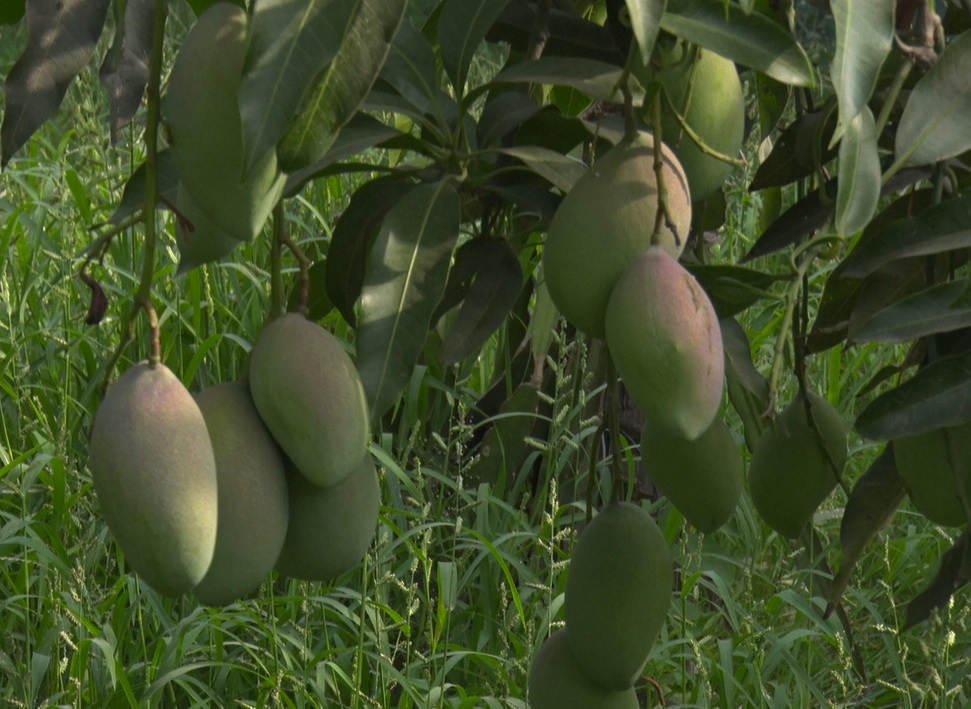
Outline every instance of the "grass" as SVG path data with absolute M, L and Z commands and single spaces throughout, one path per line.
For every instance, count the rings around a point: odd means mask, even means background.
M 529 659 L 552 629 L 563 623 L 563 591 L 571 551 L 585 516 L 588 467 L 583 454 L 597 433 L 577 379 L 585 372 L 585 344 L 561 339 L 549 366 L 558 373 L 550 396 L 547 437 L 532 442 L 530 455 L 502 491 L 468 478 L 469 415 L 484 377 L 447 381 L 429 369 L 419 370 L 407 395 L 401 427 L 376 436 L 372 449 L 380 465 L 384 501 L 377 538 L 362 566 L 329 586 L 269 578 L 257 597 L 222 608 L 203 608 L 190 598 L 164 599 L 126 570 L 122 554 L 101 520 L 86 464 L 85 443 L 106 361 L 115 345 L 138 267 L 137 233 L 117 239 L 103 268 L 93 271 L 112 299 L 108 319 L 96 328 L 83 325 L 88 293 L 76 277 L 77 257 L 93 237 L 87 228 L 107 218 L 138 155 L 129 147 L 108 148 L 100 120 L 105 110 L 92 72 L 73 86 L 59 119 L 43 129 L 0 178 L 0 707 L 135 707 L 227 706 L 256 707 L 523 708 Z M 679 514 L 662 500 L 652 505 L 680 571 L 669 615 L 637 691 L 644 705 L 676 707 L 963 707 L 971 704 L 971 615 L 964 592 L 934 621 L 902 633 L 903 604 L 923 587 L 953 536 L 905 508 L 871 544 L 846 593 L 846 611 L 869 678 L 865 684 L 855 669 L 850 641 L 836 618 L 822 619 L 823 602 L 807 591 L 811 574 L 798 549 L 768 531 L 745 498 L 727 527 L 709 536 L 687 531 Z M 164 359 L 192 390 L 239 376 L 268 304 L 267 246 L 246 245 L 231 262 L 174 278 L 177 256 L 169 238 L 158 259 L 155 296 L 163 328 Z M 851 420 L 859 387 L 888 355 L 871 347 L 829 354 L 813 362 L 811 376 Z M 310 188 L 289 209 L 295 237 L 309 248 L 326 237 L 349 187 L 334 180 Z M 775 335 L 776 305 L 756 306 L 745 320 L 760 367 Z M 752 223 L 758 203 L 738 197 L 721 256 L 728 262 L 744 249 L 744 225 Z M 821 512 L 817 527 L 830 558 L 836 558 L 842 496 L 837 492 Z M 855 440 L 848 478 L 855 481 L 876 454 L 873 447 Z M 146 353 L 137 343 L 126 352 L 125 367 Z

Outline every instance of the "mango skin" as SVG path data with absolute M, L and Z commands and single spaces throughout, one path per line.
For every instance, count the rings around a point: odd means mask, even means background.
M 218 523 L 214 555 L 207 573 L 192 592 L 206 605 L 226 605 L 255 592 L 272 571 L 281 551 L 287 531 L 289 498 L 282 454 L 260 418 L 252 401 L 246 384 L 242 382 L 226 382 L 206 388 L 195 397 L 205 420 L 215 455 L 218 487 Z
M 624 273 L 611 294 L 606 316 L 606 339 L 611 356 L 634 401 L 652 423 L 684 438 L 694 440 L 708 428 L 719 411 L 724 383 L 724 355 L 720 326 L 712 303 L 698 282 L 663 248 L 652 246 L 637 257 Z
M 847 457 L 847 432 L 840 415 L 826 399 L 814 393 L 808 393 L 812 414 L 824 442 L 822 447 L 807 420 L 804 398 L 798 396 L 776 419 L 774 425 L 766 428 L 753 452 L 749 470 L 749 492 L 757 512 L 770 527 L 781 535 L 790 538 L 798 538 L 817 509 L 837 484 L 837 475 L 842 473 Z M 829 463 L 830 457 L 836 467 L 835 472 Z
M 103 516 L 134 571 L 159 593 L 175 597 L 193 588 L 203 578 L 210 565 L 215 548 L 218 517 L 218 495 L 215 457 L 204 419 L 190 393 L 165 365 L 142 362 L 129 369 L 110 387 L 95 416 L 89 443 L 89 465 Z
M 543 643 L 531 663 L 528 679 L 529 703 L 531 709 L 639 709 L 639 703 L 633 686 L 620 692 L 600 687 L 582 672 L 570 648 L 567 628 L 560 628 Z
M 360 463 L 355 471 L 343 483 L 324 489 L 312 484 L 290 465 L 286 467 L 290 504 L 289 522 L 285 542 L 276 566 L 282 575 L 310 581 L 328 581 L 358 566 L 364 557 L 375 535 L 380 506 L 380 488 L 374 464 L 369 454 Z
M 893 441 L 893 451 L 897 470 L 906 487 L 913 506 L 934 523 L 945 526 L 963 526 L 968 522 L 958 494 L 954 475 L 949 458 L 943 429 L 937 429 L 919 435 L 900 438 Z M 959 464 L 964 466 L 961 472 L 965 490 L 971 493 L 971 422 L 947 429 Z
M 241 80 L 248 43 L 248 16 L 243 9 L 231 3 L 219 2 L 208 7 L 190 28 L 173 64 L 161 109 L 181 179 L 195 203 L 220 228 L 239 240 L 251 240 L 258 234 L 283 191 L 285 178 L 277 165 L 276 150 L 270 150 L 258 159 L 244 180 L 242 120 L 238 102 Z
M 740 450 L 729 427 L 717 416 L 707 430 L 694 440 L 690 441 L 648 422 L 643 427 L 641 442 L 641 456 L 650 479 L 691 524 L 701 532 L 710 533 L 721 527 L 734 513 L 744 487 L 744 466 Z
M 286 455 L 309 481 L 324 488 L 338 484 L 355 470 L 367 453 L 369 431 L 367 403 L 361 379 L 353 362 L 335 337 L 323 328 L 298 314 L 289 313 L 269 323 L 257 339 L 251 352 L 249 379 L 251 395 L 262 419 Z
M 651 649 L 668 613 L 673 587 L 672 560 L 663 536 L 649 513 L 633 503 L 610 503 L 583 530 L 574 549 L 565 590 L 565 615 L 570 647 L 582 671 L 597 684 L 608 689 L 623 691 L 632 687 L 646 664 Z
M 650 134 L 640 133 L 634 140 L 620 142 L 595 163 L 575 184 L 561 202 L 549 226 L 543 252 L 543 267 L 546 284 L 553 302 L 567 321 L 592 337 L 603 337 L 605 333 L 605 313 L 613 287 L 634 258 L 650 245 L 658 204 L 657 186 L 654 170 L 654 142 Z M 662 225 L 662 245 L 676 259 L 684 248 L 691 222 L 691 203 L 687 180 L 674 154 L 665 145 L 662 151 L 669 212 L 674 222 L 675 232 Z

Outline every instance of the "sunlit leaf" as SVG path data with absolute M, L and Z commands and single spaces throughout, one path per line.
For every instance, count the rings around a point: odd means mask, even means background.
M 842 235 L 852 235 L 862 230 L 875 213 L 881 190 L 881 172 L 874 119 L 870 109 L 864 106 L 860 112 L 845 125 L 839 149 L 839 177 L 837 187 L 835 222 L 837 232 Z
M 668 0 L 626 0 L 631 28 L 638 45 L 641 62 L 645 64 L 649 62 L 660 27 L 662 17 Z

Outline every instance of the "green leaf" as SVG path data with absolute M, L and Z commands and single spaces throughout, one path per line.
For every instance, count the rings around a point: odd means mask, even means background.
M 852 572 L 867 543 L 875 534 L 889 523 L 900 504 L 906 496 L 906 490 L 896 470 L 891 447 L 888 446 L 854 485 L 846 504 L 841 522 L 840 532 L 841 558 L 839 571 L 834 578 L 830 590 L 826 612 L 827 616 L 835 609 L 852 576 Z
M 626 0 L 631 27 L 638 44 L 641 62 L 645 65 L 649 62 L 659 31 L 667 0 Z
M 904 626 L 905 630 L 930 618 L 934 610 L 947 608 L 954 593 L 971 581 L 971 538 L 966 529 L 943 556 L 937 573 L 926 589 L 908 604 Z
M 299 109 L 308 88 L 337 54 L 354 18 L 360 10 L 363 0 L 257 0 L 250 22 L 249 41 L 240 89 L 239 101 L 243 127 L 244 161 L 244 177 L 261 157 L 276 146 Z
M 407 0 L 361 0 L 361 7 L 345 36 L 335 57 L 321 75 L 304 101 L 300 111 L 281 139 L 277 148 L 281 169 L 289 173 L 306 167 L 322 159 L 343 127 L 352 119 L 380 72 L 388 55 L 393 38 L 402 20 L 407 4 Z
M 499 144 L 503 138 L 541 110 L 539 105 L 531 98 L 518 90 L 509 90 L 492 92 L 487 99 L 477 126 L 477 135 L 480 148 L 484 148 Z
M 489 29 L 502 13 L 509 0 L 447 0 L 442 8 L 438 23 L 438 36 L 443 64 L 458 97 L 464 95 L 469 69 L 475 53 Z
M 25 8 L 26 0 L 7 0 L 0 4 L 0 25 L 11 25 L 17 23 L 22 19 L 25 13 Z
M 523 286 L 523 273 L 519 260 L 504 239 L 497 237 L 487 237 L 475 241 L 487 241 L 489 252 L 472 280 L 455 320 L 451 324 L 443 340 L 440 355 L 442 362 L 447 365 L 458 362 L 477 353 L 493 333 L 502 325 L 516 301 Z
M 519 385 L 501 406 L 499 413 L 493 420 L 493 424 L 486 433 L 479 448 L 480 457 L 468 472 L 475 483 L 486 482 L 501 486 L 503 482 L 512 479 L 528 453 L 529 447 L 526 442 L 536 424 L 539 401 L 539 390 L 528 382 Z
M 357 360 L 372 416 L 378 419 L 392 406 L 407 383 L 424 347 L 431 318 L 444 290 L 452 253 L 457 240 L 460 222 L 460 198 L 447 177 L 436 183 L 416 187 L 394 205 L 384 218 L 369 257 L 360 302 L 360 323 L 357 333 Z
M 327 294 L 326 279 L 326 272 L 327 260 L 315 262 L 310 268 L 308 274 L 307 316 L 310 320 L 319 321 L 328 315 L 334 306 Z M 292 290 L 287 309 L 291 311 L 296 311 L 299 305 L 300 289 L 299 283 Z
M 587 168 L 582 162 L 549 149 L 532 145 L 525 145 L 500 149 L 499 152 L 515 158 L 521 161 L 533 172 L 547 180 L 554 186 L 564 192 L 568 192 L 579 178 L 586 172 Z
M 769 155 L 759 166 L 749 186 L 750 191 L 758 191 L 769 187 L 784 186 L 810 175 L 819 167 L 826 164 L 837 155 L 837 150 L 828 146 L 835 127 L 835 112 L 829 108 L 822 110 L 803 114 L 785 128 L 774 144 Z
M 615 102 L 620 100 L 620 93 L 616 88 L 623 71 L 617 66 L 590 59 L 555 57 L 541 57 L 541 58 L 518 63 L 504 69 L 496 76 L 493 83 L 517 83 L 522 82 L 570 86 L 597 100 Z
M 833 0 L 831 4 L 836 30 L 836 51 L 831 67 L 831 78 L 836 91 L 839 109 L 840 123 L 834 139 L 838 139 L 860 113 L 865 109 L 878 81 L 881 68 L 893 45 L 895 0 Z
M 731 60 L 759 71 L 786 84 L 798 86 L 814 86 L 816 82 L 812 63 L 793 36 L 772 20 L 758 13 L 747 14 L 738 6 L 718 0 L 669 0 L 661 22 L 661 28 L 672 34 L 711 50 Z
M 742 326 L 733 318 L 724 318 L 719 321 L 724 349 L 726 365 L 725 369 L 728 397 L 743 423 L 743 432 L 747 448 L 750 452 L 754 450 L 766 425 L 764 415 L 769 405 L 769 384 L 756 368 L 752 359 L 750 342 Z
M 144 162 L 138 167 L 125 184 L 120 202 L 109 219 L 109 223 L 117 225 L 143 209 L 145 202 L 146 166 Z M 173 204 L 175 203 L 179 180 L 178 168 L 173 154 L 170 149 L 166 148 L 157 153 L 157 182 L 159 194 Z
M 410 20 L 406 19 L 401 24 L 396 34 L 380 77 L 414 108 L 418 111 L 417 118 L 424 115 L 435 116 L 440 124 L 444 124 L 443 113 L 440 105 L 436 61 L 434 51 L 426 38 L 414 25 Z
M 91 57 L 103 29 L 110 0 L 33 0 L 27 5 L 26 20 L 28 38 L 26 47 L 6 77 L 3 123 L 0 127 L 0 167 L 5 166 L 11 158 L 27 141 L 58 109 L 70 84 Z
M 873 400 L 857 418 L 855 426 L 860 435 L 875 440 L 889 440 L 906 435 L 911 436 L 947 426 L 957 426 L 971 421 L 971 351 L 940 359 L 919 370 L 913 377 L 894 389 Z
M 844 131 L 839 150 L 839 173 L 835 219 L 836 231 L 842 235 L 852 235 L 862 230 L 874 215 L 881 192 L 881 171 L 874 118 L 869 108 L 864 106 L 862 110 L 844 126 Z
M 894 344 L 903 343 L 929 334 L 951 331 L 971 325 L 971 303 L 967 297 L 968 281 L 956 280 L 930 287 L 896 302 L 872 316 L 854 332 L 853 338 L 857 343 L 880 342 Z
M 711 299 L 719 318 L 729 318 L 743 311 L 759 300 L 776 297 L 766 289 L 779 280 L 777 276 L 748 268 L 724 264 L 720 265 L 686 265 L 687 270 L 698 280 Z
M 932 69 L 917 82 L 906 103 L 896 134 L 895 151 L 896 159 L 908 165 L 926 165 L 955 156 L 971 148 L 971 70 L 971 29 L 960 35 L 947 46 Z
M 127 0 L 124 4 L 123 18 L 116 17 L 115 36 L 113 44 L 106 54 L 100 70 L 99 77 L 108 94 L 110 111 L 110 134 L 112 143 L 117 142 L 121 129 L 130 123 L 141 104 L 141 100 L 149 77 L 149 59 L 153 37 L 155 6 L 154 0 Z

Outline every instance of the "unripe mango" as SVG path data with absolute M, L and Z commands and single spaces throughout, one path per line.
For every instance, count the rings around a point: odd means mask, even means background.
M 699 283 L 663 248 L 652 246 L 640 254 L 622 275 L 611 295 L 607 310 L 606 327 L 607 342 L 611 356 L 634 401 L 651 422 L 689 440 L 697 438 L 710 426 L 719 410 L 724 382 L 724 356 L 720 327 L 713 305 Z
M 753 453 L 749 470 L 749 491 L 757 512 L 768 525 L 782 536 L 796 539 L 811 519 L 816 510 L 836 485 L 844 467 L 847 455 L 847 433 L 840 415 L 826 399 L 814 393 L 808 393 L 810 408 L 819 436 L 809 424 L 805 399 L 799 395 L 776 419 L 774 424 L 765 429 Z
M 654 164 L 654 142 L 650 134 L 640 133 L 634 139 L 622 141 L 596 162 L 576 183 L 560 204 L 550 224 L 543 250 L 543 266 L 546 284 L 553 302 L 565 318 L 579 329 L 594 337 L 604 337 L 607 304 L 614 286 L 634 258 L 651 244 L 658 207 L 658 192 Z M 662 224 L 661 245 L 676 259 L 684 248 L 691 221 L 691 203 L 686 177 L 674 154 L 665 145 L 662 152 L 667 205 L 673 225 Z
M 309 481 L 322 487 L 338 484 L 355 470 L 367 453 L 369 430 L 367 405 L 363 386 L 354 363 L 336 338 L 325 329 L 298 314 L 289 313 L 269 323 L 257 339 L 252 350 L 249 369 L 249 381 L 252 398 L 262 419 L 286 455 Z
M 648 656 L 668 612 L 673 586 L 672 562 L 665 540 L 650 514 L 641 507 L 626 502 L 608 504 L 582 532 L 574 549 L 565 590 L 565 615 L 570 647 L 582 671 L 600 686 L 622 692 L 632 687 L 647 662 Z
M 238 99 L 248 40 L 248 14 L 234 3 L 216 2 L 205 10 L 190 29 L 177 55 L 170 74 L 162 107 L 180 177 L 196 204 L 223 230 L 239 240 L 250 240 L 259 233 L 270 212 L 282 194 L 285 179 L 278 167 L 275 149 L 271 149 L 258 160 L 244 180 L 242 122 Z
M 143 362 L 132 367 L 109 388 L 94 420 L 89 444 L 90 468 L 102 514 L 134 571 L 159 593 L 175 597 L 191 589 L 203 578 L 212 560 L 216 539 L 218 512 L 217 480 L 215 458 L 203 415 L 188 391 L 166 365 Z
M 707 430 L 694 440 L 688 440 L 648 421 L 644 427 L 641 440 L 641 456 L 650 479 L 691 524 L 701 532 L 710 533 L 722 526 L 733 515 L 744 486 L 744 466 L 739 448 L 728 426 L 717 416 Z
M 601 687 L 583 673 L 570 648 L 567 628 L 560 628 L 544 642 L 531 663 L 528 680 L 529 700 L 531 709 L 639 709 L 639 703 L 633 687 L 619 692 Z
M 282 455 L 259 416 L 244 382 L 226 382 L 209 387 L 195 396 L 205 420 L 215 455 L 218 486 L 218 523 L 214 555 L 207 573 L 194 590 L 196 597 L 207 605 L 226 605 L 257 590 L 273 569 L 283 546 L 288 524 L 288 492 Z
M 916 509 L 937 524 L 948 526 L 962 526 L 968 523 L 966 515 L 957 490 L 956 480 L 962 480 L 965 491 L 971 495 L 971 422 L 947 429 L 959 472 L 956 478 L 950 461 L 944 429 L 936 429 L 922 434 L 900 438 L 893 441 L 893 451 L 897 470 L 907 489 L 911 501 Z
M 375 535 L 380 505 L 380 487 L 373 461 L 368 453 L 361 461 L 353 473 L 344 481 L 328 488 L 321 488 L 309 482 L 291 464 L 286 467 L 290 504 L 289 524 L 283 548 L 276 567 L 282 575 L 313 581 L 328 581 L 360 565 Z

